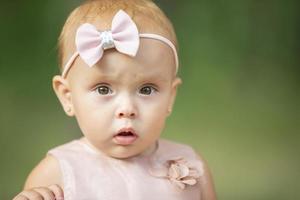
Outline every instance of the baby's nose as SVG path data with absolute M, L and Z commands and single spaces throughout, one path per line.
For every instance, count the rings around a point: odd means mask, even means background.
M 116 117 L 119 118 L 135 118 L 137 115 L 137 110 L 133 102 L 129 98 L 127 99 L 123 99 L 116 111 Z
M 134 118 L 136 116 L 135 112 L 125 111 L 121 111 L 123 112 L 119 112 L 118 115 L 119 118 L 124 118 L 122 117 L 127 118 Z

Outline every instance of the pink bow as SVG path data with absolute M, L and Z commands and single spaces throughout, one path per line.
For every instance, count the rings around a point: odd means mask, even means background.
M 116 48 L 120 52 L 130 56 L 135 56 L 138 50 L 139 44 L 139 34 L 136 25 L 129 16 L 123 10 L 119 10 L 113 19 L 112 22 L 111 30 L 102 32 L 97 30 L 96 27 L 88 23 L 82 24 L 78 29 L 76 35 L 76 44 L 77 50 L 80 56 L 87 65 L 91 67 L 97 63 L 102 57 L 104 49 Z

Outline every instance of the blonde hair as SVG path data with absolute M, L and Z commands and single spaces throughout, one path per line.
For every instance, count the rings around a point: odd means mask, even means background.
M 167 38 L 178 48 L 176 35 L 172 24 L 162 11 L 155 3 L 150 0 L 89 0 L 84 3 L 72 11 L 68 17 L 64 25 L 58 41 L 59 58 L 60 70 L 75 51 L 75 39 L 76 29 L 83 23 L 91 23 L 101 29 L 99 30 L 109 29 L 113 17 L 118 10 L 122 9 L 134 20 L 140 33 L 153 33 L 161 35 Z

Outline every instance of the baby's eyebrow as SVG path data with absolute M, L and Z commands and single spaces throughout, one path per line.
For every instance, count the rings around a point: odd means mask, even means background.
M 152 76 L 144 76 L 140 78 L 143 80 L 152 82 L 150 81 L 152 81 L 167 82 L 168 80 L 169 79 L 165 76 L 159 75 L 152 75 L 154 76 L 150 75 Z
M 101 82 L 114 83 L 118 82 L 119 79 L 115 76 L 107 75 L 97 75 L 99 76 L 92 78 L 94 79 L 91 79 L 92 82 L 99 83 Z
M 132 78 L 141 79 L 158 80 L 167 80 L 167 77 L 162 75 L 161 73 L 137 73 L 135 74 L 134 74 Z M 112 73 L 106 74 L 102 73 L 98 75 L 100 76 L 99 77 L 106 79 L 111 79 L 115 80 L 120 78 L 123 77 L 123 74 L 119 73 L 118 74 Z
M 92 76 L 86 78 L 88 79 L 85 79 L 90 81 L 87 81 L 94 84 L 97 83 L 102 82 L 117 83 L 121 81 L 122 83 L 123 74 L 119 73 L 103 72 L 97 71 L 99 72 L 94 72 Z M 161 83 L 168 82 L 170 78 L 169 77 L 159 73 L 136 73 L 134 76 L 133 74 L 130 80 L 134 82 L 136 82 L 136 84 L 140 84 L 142 81 L 143 83 L 156 82 Z

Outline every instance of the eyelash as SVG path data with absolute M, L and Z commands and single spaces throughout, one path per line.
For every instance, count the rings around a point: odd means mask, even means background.
M 95 90 L 97 93 L 97 94 L 105 96 L 106 95 L 112 94 L 113 92 L 109 85 L 105 84 L 101 84 L 103 85 L 98 85 L 95 89 Z M 106 89 L 106 92 L 108 92 L 104 94 L 100 92 L 100 89 Z M 103 93 L 103 90 L 102 91 Z
M 144 96 L 148 96 L 154 93 L 158 92 L 158 89 L 152 85 L 145 85 L 141 87 L 138 92 L 140 92 L 138 93 Z M 146 89 L 144 88 L 150 88 L 150 93 L 148 94 L 144 94 L 142 93 L 142 89 Z
M 96 86 L 94 90 L 98 94 L 104 96 L 113 94 L 113 90 L 109 87 L 111 86 L 107 84 L 103 84 Z M 154 93 L 158 92 L 158 90 L 155 86 L 151 85 L 143 85 L 138 91 L 139 94 L 143 96 L 148 96 Z M 146 88 L 150 88 L 150 90 L 146 91 L 141 91 Z M 102 90 L 102 91 L 100 90 L 101 88 Z M 147 93 L 144 92 L 149 92 Z

